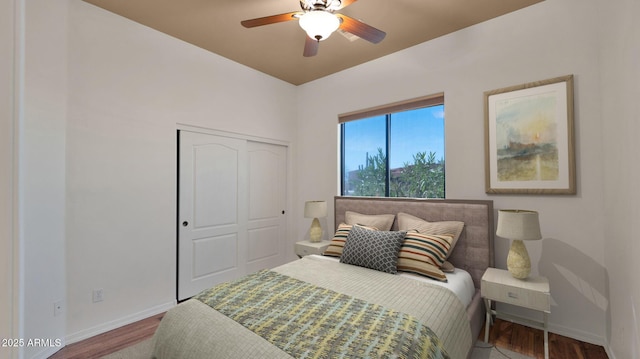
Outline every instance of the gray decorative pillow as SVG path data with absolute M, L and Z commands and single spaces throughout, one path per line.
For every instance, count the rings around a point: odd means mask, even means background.
M 406 232 L 392 231 L 376 231 L 370 230 L 357 226 L 353 226 L 347 237 L 340 262 L 359 266 L 393 274 L 397 274 L 397 268 L 398 254 L 404 240 Z

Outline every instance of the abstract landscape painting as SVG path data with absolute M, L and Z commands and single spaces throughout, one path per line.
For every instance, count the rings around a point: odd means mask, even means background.
M 573 149 L 573 106 L 572 75 L 502 89 L 485 92 L 486 181 L 486 193 L 570 194 L 575 193 L 575 163 Z
M 497 165 L 497 174 L 500 181 L 534 181 L 557 180 L 559 175 L 559 169 L 557 141 L 558 135 L 555 115 L 556 99 L 553 94 L 546 93 L 539 95 L 528 96 L 512 99 L 504 99 L 496 102 L 496 139 L 498 160 Z

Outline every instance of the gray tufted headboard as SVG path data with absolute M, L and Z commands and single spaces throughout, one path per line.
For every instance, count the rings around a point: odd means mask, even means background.
M 466 270 L 471 274 L 476 288 L 480 288 L 481 278 L 486 268 L 494 266 L 494 241 L 493 200 L 439 200 L 395 198 L 359 197 L 347 197 L 335 196 L 334 203 L 335 227 L 344 222 L 345 212 L 352 211 L 364 214 L 396 214 L 400 212 L 404 212 L 431 222 L 449 220 L 461 221 L 466 224 L 449 259 L 454 266 Z M 397 230 L 397 223 L 394 222 L 392 230 Z

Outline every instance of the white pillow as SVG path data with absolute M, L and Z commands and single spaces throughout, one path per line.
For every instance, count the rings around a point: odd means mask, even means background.
M 365 226 L 374 227 L 382 231 L 389 231 L 393 224 L 395 218 L 395 214 L 389 214 L 371 215 L 361 214 L 356 212 L 346 211 L 345 214 L 345 220 L 346 224 L 353 225 L 358 225 Z

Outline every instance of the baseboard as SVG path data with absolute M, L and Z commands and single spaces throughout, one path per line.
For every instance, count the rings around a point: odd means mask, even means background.
M 41 351 L 32 356 L 31 359 L 44 359 L 48 358 L 53 355 L 62 348 L 60 347 L 51 347 L 44 349 Z
M 611 349 L 610 345 L 605 345 L 607 346 L 604 346 L 605 351 L 609 359 L 616 359 L 616 357 Z
M 601 346 L 606 349 L 608 346 L 608 344 L 604 338 L 593 333 L 583 331 L 575 329 L 549 323 L 549 331 L 560 335 L 584 342 L 592 344 Z
M 75 343 L 109 331 L 150 317 L 167 311 L 176 305 L 176 300 L 168 303 L 162 304 L 134 314 L 127 316 L 96 326 L 74 333 L 67 335 L 65 339 L 67 345 Z

